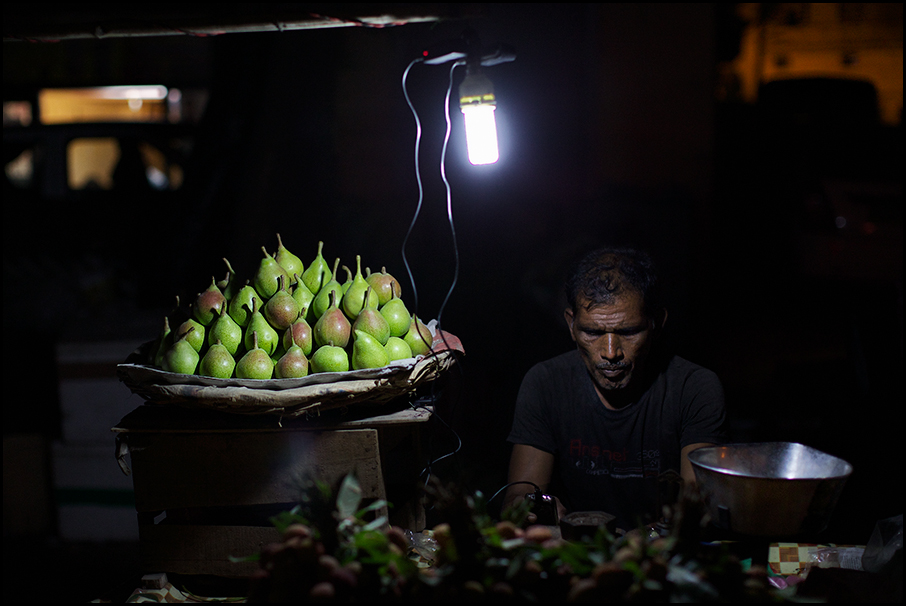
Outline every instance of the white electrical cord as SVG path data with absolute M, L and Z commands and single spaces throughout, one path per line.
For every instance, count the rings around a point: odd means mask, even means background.
M 453 82 L 453 73 L 459 63 L 454 63 L 450 70 L 450 79 L 445 99 L 445 107 L 446 131 L 441 154 L 440 167 L 440 172 L 446 191 L 447 214 L 450 225 L 453 242 L 455 263 L 453 280 L 446 296 L 437 315 L 437 330 L 441 330 L 441 321 L 442 313 L 453 291 L 458 280 L 459 266 L 459 255 L 452 213 L 452 200 L 450 184 L 446 176 L 445 165 L 446 151 L 451 131 L 451 124 L 449 108 Z M 403 242 L 402 251 L 403 261 L 412 284 L 414 299 L 414 313 L 417 317 L 418 302 L 417 291 L 413 275 L 405 253 L 406 244 L 411 234 L 423 204 L 424 198 L 424 190 L 420 174 L 419 159 L 419 149 L 422 131 L 418 114 L 408 94 L 406 83 L 411 67 L 425 59 L 419 58 L 411 62 L 404 71 L 402 82 L 404 95 L 416 122 L 415 161 L 415 169 L 419 195 L 415 213 Z M 443 423 L 456 439 L 457 443 L 456 447 L 450 452 L 430 461 L 420 474 L 425 476 L 426 487 L 431 475 L 431 467 L 440 461 L 455 455 L 461 450 L 462 442 L 455 430 L 435 413 L 431 415 Z M 443 331 L 440 336 L 444 338 Z
M 458 281 L 460 265 L 459 253 L 452 212 L 452 199 L 451 188 L 446 175 L 445 162 L 446 153 L 452 128 L 449 109 L 455 68 L 461 64 L 457 62 L 453 64 L 450 70 L 450 79 L 445 98 L 445 112 L 446 130 L 441 153 L 440 168 L 441 177 L 445 186 L 447 214 L 452 236 L 454 257 L 454 277 L 447 294 L 438 312 L 437 319 L 437 325 L 440 330 L 442 314 Z M 413 291 L 414 312 L 417 316 L 418 304 L 418 296 L 414 278 L 406 254 L 406 246 L 422 208 L 424 197 L 424 189 L 420 172 L 419 153 L 422 130 L 418 114 L 408 94 L 406 84 L 409 72 L 414 65 L 425 60 L 420 58 L 411 62 L 404 71 L 402 82 L 403 92 L 407 103 L 413 114 L 416 124 L 416 136 L 414 154 L 415 173 L 419 194 L 415 212 L 403 242 L 402 251 L 403 260 Z
M 406 245 L 419 215 L 424 199 L 424 191 L 420 174 L 419 159 L 419 152 L 421 136 L 422 132 L 420 120 L 416 110 L 408 94 L 406 83 L 411 68 L 417 63 L 424 61 L 423 57 L 412 61 L 404 71 L 402 79 L 402 87 L 405 98 L 408 105 L 413 114 L 416 124 L 415 153 L 414 151 L 415 172 L 418 189 L 418 199 L 415 212 L 409 227 L 403 241 L 402 250 L 402 254 L 403 262 L 410 280 L 413 291 L 413 301 L 414 307 L 413 312 L 417 314 L 418 304 L 418 295 L 414 277 L 406 256 Z

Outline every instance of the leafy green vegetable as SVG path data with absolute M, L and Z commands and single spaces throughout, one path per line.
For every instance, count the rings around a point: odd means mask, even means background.
M 283 544 L 270 546 L 258 555 L 263 574 L 257 575 L 248 601 L 299 601 L 329 599 L 333 601 L 513 601 L 524 602 L 601 601 L 717 601 L 721 602 L 788 601 L 792 596 L 773 591 L 764 578 L 743 567 L 726 548 L 706 548 L 697 536 L 702 524 L 701 503 L 693 500 L 677 506 L 670 535 L 650 539 L 646 531 L 615 538 L 602 526 L 594 536 L 568 542 L 554 535 L 550 527 L 523 527 L 526 512 L 518 507 L 504 514 L 499 522 L 490 517 L 482 494 L 464 494 L 457 486 L 430 485 L 428 491 L 443 522 L 430 531 L 430 542 L 415 543 L 411 534 L 390 526 L 382 511 L 390 505 L 378 500 L 363 506 L 361 486 L 352 474 L 339 483 L 335 493 L 317 484 L 298 506 L 271 518 L 275 526 L 285 537 Z

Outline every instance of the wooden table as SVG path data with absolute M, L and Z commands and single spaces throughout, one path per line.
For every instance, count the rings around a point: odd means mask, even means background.
M 269 518 L 299 503 L 307 486 L 316 480 L 336 485 L 346 475 L 354 472 L 362 488 L 363 504 L 381 499 L 394 505 L 377 512 L 388 516 L 392 524 L 420 532 L 426 522 L 417 480 L 423 466 L 422 437 L 433 410 L 428 407 L 359 406 L 354 410 L 307 419 L 283 419 L 269 415 L 238 415 L 206 410 L 147 404 L 126 415 L 116 427 L 117 458 L 125 473 L 132 473 L 144 571 L 246 577 L 257 568 L 257 563 L 232 563 L 230 556 L 248 556 L 279 537 Z

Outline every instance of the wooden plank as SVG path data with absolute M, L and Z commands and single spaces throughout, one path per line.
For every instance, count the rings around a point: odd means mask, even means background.
M 251 415 L 229 414 L 218 411 L 146 404 L 138 407 L 122 418 L 112 431 L 119 434 L 146 433 L 174 433 L 187 432 L 196 433 L 242 431 L 300 431 L 370 427 L 391 424 L 423 423 L 429 421 L 434 407 L 411 408 L 407 405 L 402 407 L 382 406 L 363 406 L 345 411 L 333 411 L 308 418 L 282 418 L 272 415 Z
M 322 432 L 239 432 L 204 434 L 126 434 L 132 465 L 137 512 L 143 512 L 194 507 L 208 507 L 298 502 L 309 480 L 320 480 L 334 484 L 352 471 L 361 483 L 363 498 L 386 499 L 380 459 L 377 430 L 373 428 Z
M 339 428 L 366 427 L 375 427 L 387 425 L 406 425 L 414 423 L 423 423 L 429 421 L 434 409 L 430 407 L 414 409 L 409 408 L 391 413 L 358 419 L 354 419 L 338 422 L 335 426 Z
M 139 526 L 141 568 L 145 573 L 159 572 L 193 575 L 212 575 L 229 578 L 248 578 L 260 565 L 256 562 L 231 562 L 230 557 L 245 557 L 259 552 L 267 544 L 282 540 L 274 527 L 224 526 L 193 526 L 160 524 Z

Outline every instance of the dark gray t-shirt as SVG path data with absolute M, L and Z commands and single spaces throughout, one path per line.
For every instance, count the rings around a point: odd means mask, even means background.
M 514 444 L 526 444 L 553 454 L 555 462 L 551 491 L 571 511 L 603 511 L 617 516 L 617 527 L 627 530 L 660 518 L 660 509 L 670 489 L 666 479 L 679 477 L 681 448 L 694 443 L 724 443 L 725 408 L 723 387 L 715 373 L 676 356 L 670 358 L 638 401 L 618 410 L 607 409 L 601 402 L 578 352 L 574 350 L 536 365 L 526 374 L 518 394 L 514 421 L 508 441 Z

